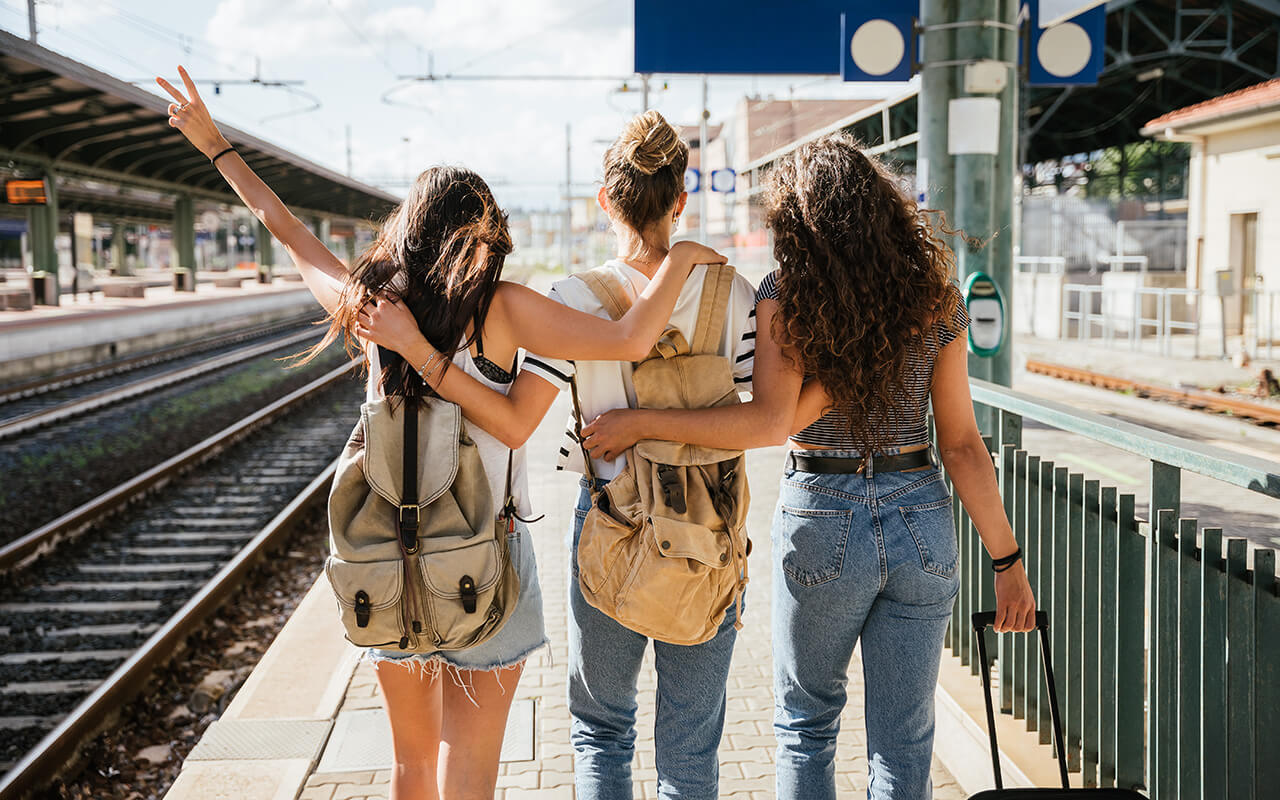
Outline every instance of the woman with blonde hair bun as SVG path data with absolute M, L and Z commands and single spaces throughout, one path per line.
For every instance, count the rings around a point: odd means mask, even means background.
M 569 702 L 577 795 L 580 800 L 629 800 L 633 793 L 631 767 L 634 755 L 637 681 L 650 638 L 629 629 L 586 602 L 579 586 L 577 547 L 584 519 L 591 506 L 591 492 L 619 475 L 626 465 L 625 454 L 609 460 L 594 458 L 589 473 L 571 424 L 560 451 L 560 468 L 584 473 L 571 536 L 573 552 L 569 589 Z M 604 155 L 604 181 L 597 202 L 612 221 L 618 253 L 600 268 L 632 301 L 645 292 L 663 260 L 691 243 L 669 243 L 687 199 L 683 184 L 689 148 L 659 112 L 651 110 L 632 119 Z M 727 677 L 736 634 L 732 608 L 711 640 L 687 647 L 653 640 L 657 688 L 655 739 L 658 798 L 714 799 L 718 797 L 718 748 L 724 721 Z M 634 395 L 631 361 L 569 361 L 544 353 L 527 355 L 519 377 L 505 397 L 456 369 L 433 378 L 433 388 L 444 397 L 461 405 L 469 419 L 518 447 L 535 428 L 560 391 L 575 383 L 585 421 L 612 409 L 627 408 Z M 736 275 L 730 289 L 724 328 L 717 343 L 719 354 L 733 359 L 735 384 L 749 392 L 754 353 L 754 290 L 749 282 Z M 433 351 L 413 323 L 393 306 L 381 305 L 370 322 L 369 336 L 404 355 L 412 363 L 423 363 Z M 687 277 L 668 322 L 692 342 L 707 268 L 699 264 Z M 558 281 L 549 292 L 552 299 L 599 318 L 609 314 L 585 281 L 572 277 Z

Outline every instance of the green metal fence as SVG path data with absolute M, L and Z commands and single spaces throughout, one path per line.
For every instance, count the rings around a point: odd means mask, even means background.
M 1280 796 L 1280 607 L 1273 549 L 1257 548 L 1180 514 L 1181 474 L 1185 470 L 1280 499 L 1280 466 L 1052 402 L 1032 398 L 976 379 L 970 384 L 980 417 L 992 420 L 988 441 L 994 455 L 1005 507 L 1025 556 L 1026 569 L 1040 607 L 1050 612 L 1053 661 L 1063 713 L 1069 770 L 1081 773 L 1084 785 L 1143 788 L 1156 800 L 1262 799 Z M 1151 521 L 1135 517 L 1135 497 L 1022 449 L 1022 420 L 1032 420 L 1149 458 Z M 1023 720 L 1045 745 L 1050 741 L 1049 710 L 1033 639 L 987 632 L 996 642 L 1000 710 Z M 993 576 L 973 524 L 957 502 L 954 513 L 959 540 L 961 586 L 947 640 L 948 648 L 977 674 L 978 661 L 968 620 L 972 611 L 995 607 Z

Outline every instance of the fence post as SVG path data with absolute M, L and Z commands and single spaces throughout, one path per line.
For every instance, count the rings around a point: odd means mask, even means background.
M 1222 796 L 1227 785 L 1227 753 L 1225 732 L 1227 728 L 1226 713 L 1229 703 L 1226 687 L 1226 660 L 1229 644 L 1226 635 L 1226 579 L 1222 550 L 1222 529 L 1203 528 L 1200 563 L 1201 585 L 1200 609 L 1203 646 L 1200 652 L 1200 690 L 1202 701 L 1198 725 L 1201 731 L 1210 732 L 1202 737 L 1199 755 L 1200 767 L 1200 797 Z

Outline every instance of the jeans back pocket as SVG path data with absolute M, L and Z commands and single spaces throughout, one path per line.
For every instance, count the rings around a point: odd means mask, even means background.
M 846 545 L 852 522 L 852 510 L 809 509 L 780 505 L 777 530 L 779 553 L 783 571 L 793 581 L 808 588 L 839 578 L 842 570 Z
M 900 513 L 918 549 L 923 570 L 947 579 L 955 574 L 958 557 L 958 548 L 952 511 L 952 498 L 945 498 L 918 505 L 900 507 Z

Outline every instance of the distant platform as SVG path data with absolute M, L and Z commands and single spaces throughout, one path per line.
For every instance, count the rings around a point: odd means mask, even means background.
M 199 339 L 206 336 L 303 315 L 310 309 L 320 313 L 321 309 L 294 272 L 276 277 L 271 284 L 258 284 L 253 273 L 222 272 L 200 274 L 195 292 L 176 292 L 167 280 L 160 286 L 154 276 L 140 276 L 133 285 L 143 288 L 139 296 L 107 296 L 101 289 L 75 298 L 65 293 L 59 306 L 35 306 L 32 310 L 0 311 L 0 383 L 27 379 Z

